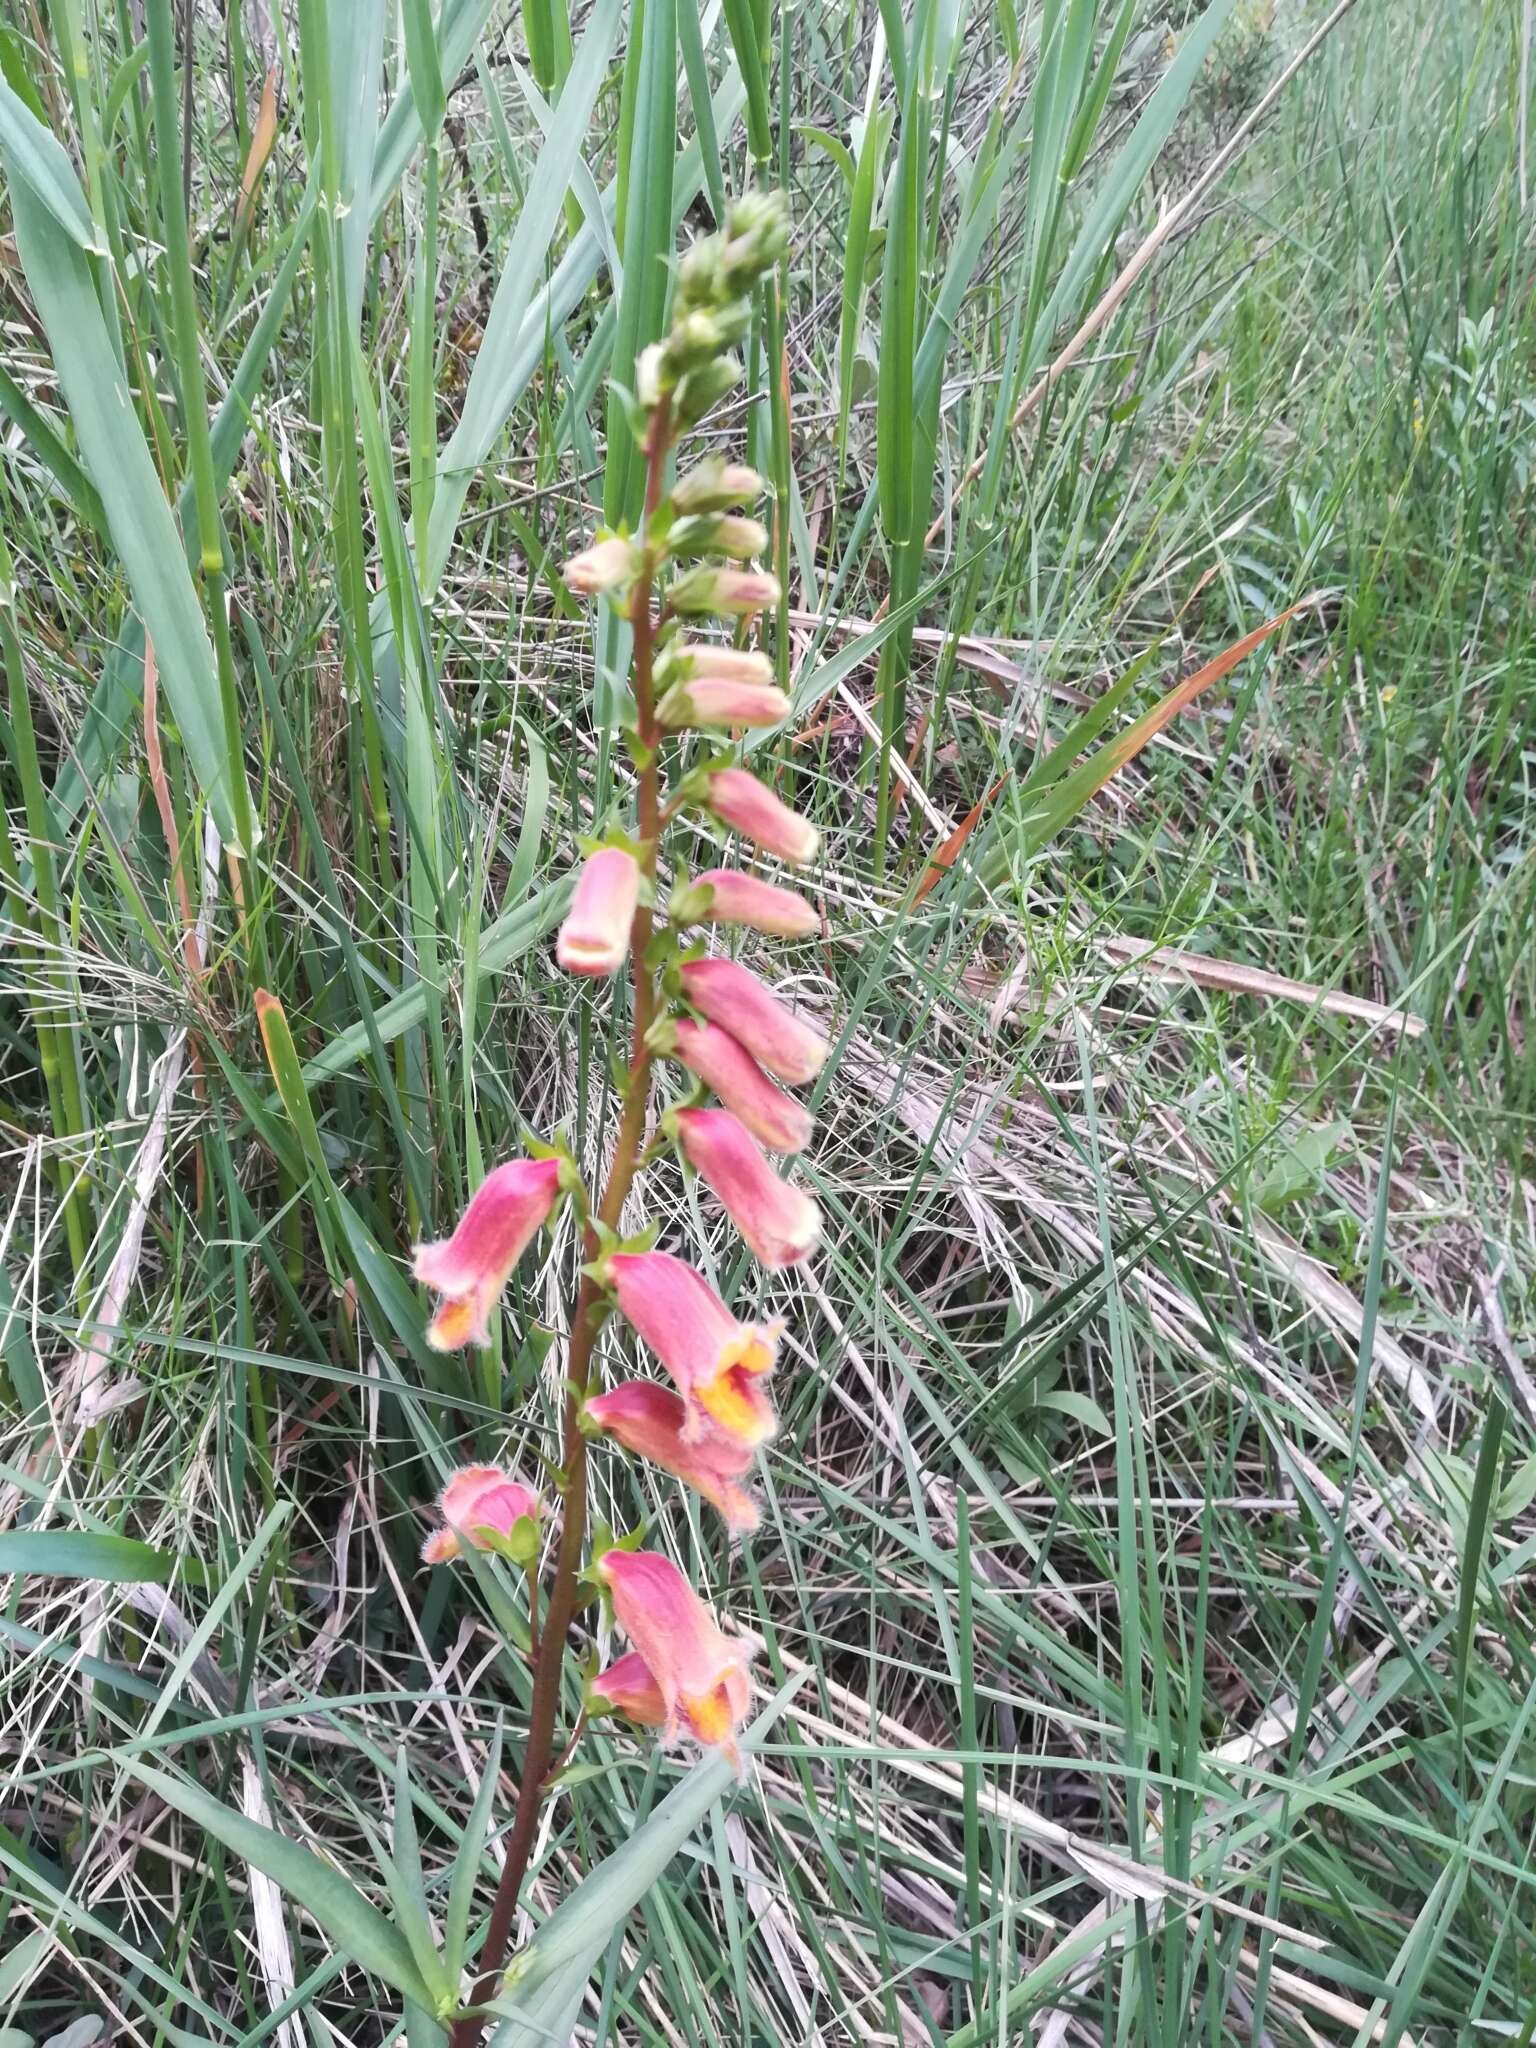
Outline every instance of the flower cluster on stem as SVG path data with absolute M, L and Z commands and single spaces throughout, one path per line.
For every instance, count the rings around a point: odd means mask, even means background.
M 639 1165 L 668 1146 L 710 1188 L 760 1262 L 777 1269 L 807 1258 L 820 1236 L 818 1207 L 767 1155 L 795 1155 L 810 1141 L 811 1118 L 788 1091 L 816 1078 L 828 1045 L 741 964 L 706 953 L 711 926 L 793 938 L 818 929 L 815 908 L 793 888 L 727 867 L 691 877 L 671 862 L 664 890 L 658 860 L 666 827 L 688 813 L 723 825 L 763 856 L 794 866 L 816 858 L 816 830 L 733 758 L 728 735 L 778 724 L 791 709 L 767 658 L 749 643 L 755 617 L 780 597 L 774 577 L 753 566 L 769 537 L 752 512 L 765 487 L 752 469 L 713 456 L 671 479 L 676 445 L 737 382 L 752 290 L 786 250 L 784 211 L 775 197 L 754 194 L 733 206 L 722 232 L 695 244 L 679 263 L 671 329 L 639 358 L 627 408 L 645 463 L 644 511 L 635 531 L 602 531 L 565 566 L 568 587 L 612 604 L 632 629 L 634 815 L 604 821 L 585 859 L 555 946 L 563 970 L 596 979 L 630 967 L 631 1043 L 610 1162 L 595 1201 L 558 1147 L 503 1164 L 486 1178 L 449 1239 L 417 1248 L 415 1276 L 440 1296 L 427 1335 L 439 1349 L 490 1341 L 490 1316 L 518 1258 L 564 1200 L 577 1204 L 585 1257 L 569 1326 L 558 1539 L 535 1661 L 520 1791 L 471 2006 L 454 2026 L 454 2048 L 472 2048 L 496 1986 L 552 1769 L 571 1619 L 586 1586 L 600 1592 L 631 1647 L 588 1681 L 580 1722 L 611 1711 L 678 1742 L 734 1757 L 752 1691 L 748 1640 L 723 1630 L 674 1562 L 631 1538 L 587 1548 L 587 1447 L 609 1443 L 664 1470 L 698 1493 L 736 1538 L 757 1526 L 750 1468 L 778 1425 L 770 1390 L 778 1328 L 742 1322 L 687 1260 L 620 1232 L 626 1201 Z M 450 1478 L 424 1556 L 445 1563 L 471 1548 L 497 1551 L 528 1569 L 534 1614 L 541 1501 L 511 1473 L 473 1466 Z M 638 1376 L 603 1389 L 593 1366 L 598 1332 L 610 1314 L 623 1320 L 672 1384 Z M 675 1071 L 681 1092 L 653 1123 L 650 1105 L 658 1063 Z

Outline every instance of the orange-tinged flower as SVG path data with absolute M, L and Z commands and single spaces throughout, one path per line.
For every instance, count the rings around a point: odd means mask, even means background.
M 671 685 L 657 706 L 657 721 L 668 730 L 690 727 L 717 728 L 767 728 L 782 722 L 792 708 L 787 694 L 772 685 L 733 681 L 726 677 L 705 673 Z
M 729 1108 L 764 1146 L 779 1153 L 797 1153 L 809 1143 L 814 1126 L 809 1113 L 777 1088 L 732 1034 L 712 1022 L 699 1023 L 684 1017 L 657 1036 L 664 1050 L 689 1068 Z
M 523 1250 L 548 1216 L 560 1192 L 561 1163 L 558 1159 L 515 1159 L 491 1171 L 473 1197 L 450 1238 L 415 1247 L 413 1277 L 442 1296 L 426 1337 L 434 1350 L 449 1351 L 470 1342 L 482 1346 L 490 1344 L 489 1316 Z
M 667 1720 L 667 1707 L 660 1687 L 641 1656 L 633 1650 L 620 1656 L 592 1677 L 587 1689 L 588 1712 L 593 1715 L 614 1712 L 641 1726 L 662 1727 Z
M 773 1436 L 778 1418 L 760 1382 L 773 1369 L 778 1329 L 739 1324 L 706 1281 L 683 1260 L 663 1252 L 611 1254 L 605 1265 L 621 1313 L 670 1374 L 686 1406 L 681 1437 L 698 1444 L 712 1429 L 748 1452 Z
M 686 962 L 680 970 L 681 985 L 688 1002 L 706 1018 L 729 1032 L 763 1067 L 791 1085 L 805 1085 L 814 1079 L 824 1065 L 829 1048 L 824 1036 L 801 1021 L 749 971 L 730 959 L 712 958 Z
M 819 846 L 819 833 L 812 823 L 783 802 L 753 775 L 743 769 L 725 768 L 710 776 L 708 806 L 717 818 L 767 852 L 794 864 L 803 865 L 814 860 Z
M 627 1381 L 585 1403 L 585 1417 L 633 1454 L 644 1457 L 690 1485 L 718 1510 L 732 1533 L 748 1533 L 756 1527 L 760 1516 L 754 1499 L 737 1481 L 751 1468 L 753 1448 L 712 1428 L 690 1438 L 687 1434 L 688 1406 L 677 1393 L 650 1380 Z
M 606 846 L 589 857 L 582 868 L 569 909 L 559 931 L 556 949 L 558 964 L 569 972 L 585 975 L 608 975 L 620 968 L 629 950 L 631 928 L 639 898 L 640 870 L 635 858 L 622 848 Z
M 731 869 L 713 869 L 696 877 L 697 884 L 707 886 L 712 892 L 707 906 L 695 921 L 748 927 L 769 935 L 789 938 L 810 936 L 818 930 L 819 918 L 813 906 L 797 893 Z
M 676 1111 L 673 1119 L 684 1155 L 729 1212 L 749 1247 L 766 1266 L 783 1267 L 805 1260 L 820 1237 L 820 1212 L 816 1202 L 786 1182 L 774 1171 L 740 1121 L 726 1109 L 695 1108 Z
M 719 1748 L 734 1761 L 740 1759 L 735 1737 L 750 1707 L 751 1687 L 747 1646 L 727 1639 L 677 1566 L 657 1552 L 609 1550 L 599 1561 L 598 1570 L 611 1591 L 615 1616 L 656 1682 L 664 1706 L 663 1740 L 670 1743 L 686 1732 L 706 1748 Z
M 493 1466 L 473 1466 L 456 1469 L 444 1486 L 437 1505 L 444 1525 L 428 1535 L 421 1553 L 427 1565 L 456 1559 L 465 1547 L 487 1550 L 486 1531 L 505 1538 L 522 1519 L 538 1520 L 542 1506 L 537 1494 L 500 1467 Z

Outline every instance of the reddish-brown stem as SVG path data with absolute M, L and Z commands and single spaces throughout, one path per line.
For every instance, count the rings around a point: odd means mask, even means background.
M 574 1609 L 586 1529 L 587 1475 L 586 1440 L 579 1426 L 580 1391 L 586 1384 L 602 1311 L 599 1289 L 588 1273 L 583 1275 L 572 1314 L 563 1433 L 563 1515 L 554 1578 L 538 1643 L 526 1746 L 514 1817 L 484 1945 L 472 2005 L 481 2007 L 495 1995 L 536 1833 L 541 1800 L 552 1769 L 562 1766 L 575 1741 L 552 1763 L 567 1637 Z M 596 1216 L 607 1229 L 616 1229 L 638 1164 L 648 1108 L 651 1053 L 645 1039 L 655 1014 L 656 988 L 646 957 L 652 931 L 652 913 L 643 905 L 635 915 L 631 947 L 633 1022 L 630 1058 L 617 1139 Z M 633 676 L 638 735 L 643 751 L 638 777 L 637 818 L 642 870 L 654 883 L 660 820 L 653 679 L 654 644 L 661 621 L 651 615 L 651 586 L 654 566 L 648 558 L 632 594 Z M 669 410 L 664 400 L 653 415 L 647 454 L 644 543 L 661 497 L 671 439 Z M 453 2023 L 451 2048 L 478 2048 L 486 2019 L 470 2010 Z M 600 1255 L 599 1233 L 589 1224 L 583 1240 L 588 1265 Z

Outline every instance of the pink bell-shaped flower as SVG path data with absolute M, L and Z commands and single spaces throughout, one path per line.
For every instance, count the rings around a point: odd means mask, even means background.
M 442 1296 L 426 1334 L 432 1349 L 448 1352 L 470 1342 L 484 1347 L 490 1343 L 489 1316 L 524 1249 L 548 1216 L 560 1192 L 561 1165 L 558 1159 L 516 1159 L 494 1169 L 477 1190 L 451 1237 L 415 1247 L 413 1277 Z
M 705 1748 L 716 1748 L 738 1761 L 737 1733 L 749 1710 L 752 1692 L 747 1645 L 727 1639 L 677 1566 L 659 1552 L 610 1550 L 599 1561 L 597 1570 L 611 1591 L 615 1616 L 654 1679 L 664 1707 L 663 1741 L 673 1742 L 686 1733 Z
M 739 1324 L 705 1280 L 682 1259 L 660 1251 L 612 1254 L 604 1264 L 621 1313 L 670 1374 L 686 1407 L 681 1435 L 695 1444 L 715 1432 L 749 1452 L 773 1436 L 778 1419 L 760 1382 L 771 1372 L 776 1357 L 777 1329 Z
M 684 1156 L 722 1203 L 753 1253 L 768 1267 L 785 1267 L 805 1260 L 819 1240 L 821 1224 L 819 1205 L 776 1173 L 739 1120 L 727 1109 L 693 1108 L 675 1111 L 673 1120 Z
M 712 1427 L 690 1437 L 686 1433 L 688 1407 L 680 1395 L 653 1381 L 633 1379 L 585 1402 L 584 1419 L 632 1453 L 660 1466 L 697 1491 L 719 1511 L 732 1534 L 747 1533 L 756 1527 L 760 1516 L 755 1501 L 738 1482 L 754 1461 L 752 1447 Z
M 536 1493 L 501 1468 L 493 1466 L 469 1466 L 454 1471 L 444 1487 L 437 1503 L 443 1525 L 430 1533 L 423 1546 L 422 1558 L 429 1565 L 457 1559 L 465 1546 L 483 1550 L 489 1548 L 485 1531 L 506 1538 L 520 1520 L 538 1520 L 542 1505 Z

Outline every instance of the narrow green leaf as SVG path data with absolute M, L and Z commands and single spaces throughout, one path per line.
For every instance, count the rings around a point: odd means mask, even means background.
M 306 1848 L 256 1821 L 189 1781 L 172 1776 L 135 1759 L 127 1759 L 123 1768 L 213 1837 L 272 1879 L 282 1891 L 311 1915 L 330 1940 L 352 1960 L 425 2009 L 433 2010 L 435 1999 L 420 1974 L 408 1943 L 398 1929 L 342 1874 Z
M 154 643 L 160 676 L 193 771 L 227 846 L 244 853 L 236 819 L 253 814 L 248 793 L 237 803 L 214 658 L 179 534 L 123 383 L 84 253 L 36 201 L 30 187 L 12 179 L 12 199 L 18 246 L 80 444 L 145 627 Z M 0 149 L 13 171 L 14 157 L 7 141 Z
M 24 185 L 35 202 L 82 252 L 99 255 L 106 253 L 66 150 L 39 117 L 6 79 L 0 79 L 0 150 L 13 186 Z
M 647 1892 L 713 1805 L 728 1794 L 736 1778 L 730 1762 L 716 1754 L 696 1764 L 618 1851 L 582 1880 L 563 1900 L 507 1973 L 508 1992 L 491 2006 L 508 2021 L 493 2036 L 494 2048 L 532 2048 L 559 2036 L 559 2025 L 572 2009 L 617 1926 Z M 741 1740 L 744 1753 L 766 1739 L 802 1682 L 798 1677 L 782 1687 Z
M 14 1530 L 0 1531 L 0 1576 L 15 1573 L 117 1583 L 128 1582 L 166 1583 L 174 1575 L 177 1557 L 138 1540 L 111 1534 L 74 1529 Z

